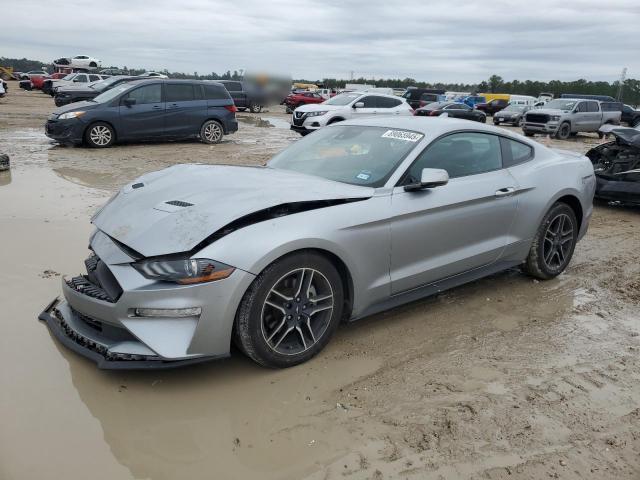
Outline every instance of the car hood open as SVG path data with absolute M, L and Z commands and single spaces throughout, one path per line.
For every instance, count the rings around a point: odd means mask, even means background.
M 191 251 L 208 237 L 236 220 L 276 206 L 299 205 L 303 202 L 315 202 L 366 199 L 373 195 L 375 189 L 336 182 L 294 172 L 265 167 L 182 164 L 144 175 L 124 187 L 91 220 L 97 228 L 121 243 L 146 257 Z M 311 204 L 310 210 L 330 203 Z

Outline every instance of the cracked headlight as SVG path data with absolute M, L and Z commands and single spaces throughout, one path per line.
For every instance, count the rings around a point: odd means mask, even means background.
M 307 112 L 307 117 L 322 116 L 329 112 L 327 111 L 317 111 L 313 112 Z
M 77 118 L 80 117 L 86 113 L 85 111 L 71 111 L 73 112 L 68 112 L 61 114 L 58 118 L 62 120 L 67 119 Z
M 165 257 L 167 258 L 159 258 L 145 259 L 131 264 L 134 268 L 146 278 L 151 280 L 171 282 L 182 284 L 192 284 L 208 282 L 224 279 L 228 277 L 234 272 L 235 268 L 225 264 L 208 259 L 174 258 Z

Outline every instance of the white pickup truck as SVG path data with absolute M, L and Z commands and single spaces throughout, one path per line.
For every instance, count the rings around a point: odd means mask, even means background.
M 603 102 L 595 100 L 562 98 L 549 101 L 543 108 L 533 109 L 526 113 L 522 129 L 525 136 L 533 136 L 537 134 L 553 135 L 560 139 L 565 139 L 580 132 L 597 132 L 600 136 L 604 135 L 599 131 L 601 126 L 606 124 L 619 125 L 622 112 L 622 104 L 615 102 Z

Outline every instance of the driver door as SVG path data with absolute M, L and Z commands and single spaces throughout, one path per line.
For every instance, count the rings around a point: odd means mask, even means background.
M 164 135 L 165 121 L 165 105 L 162 100 L 162 83 L 155 83 L 141 86 L 130 91 L 121 97 L 119 109 L 119 124 L 116 128 L 119 138 L 135 139 L 152 138 Z M 126 99 L 129 99 L 135 103 L 129 105 L 125 104 Z
M 377 97 L 372 95 L 368 95 L 357 100 L 353 105 L 353 113 L 355 117 L 371 115 L 376 115 L 378 111 L 377 104 Z M 360 108 L 355 108 L 355 104 L 360 102 L 364 103 L 364 106 Z
M 392 295 L 438 281 L 497 261 L 508 242 L 508 235 L 516 212 L 517 198 L 513 196 L 518 187 L 516 180 L 503 168 L 499 136 L 475 132 L 458 132 L 436 140 L 420 155 L 408 170 L 400 186 L 395 187 L 392 195 L 391 270 Z M 441 168 L 449 172 L 450 182 L 440 187 L 410 192 L 405 191 L 403 185 L 419 179 L 423 168 Z

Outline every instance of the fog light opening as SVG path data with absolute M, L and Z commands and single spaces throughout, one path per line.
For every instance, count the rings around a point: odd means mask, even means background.
M 188 308 L 171 309 L 149 308 L 134 308 L 134 317 L 169 317 L 173 318 L 178 317 L 188 317 L 199 316 L 202 310 L 201 307 L 192 307 Z

